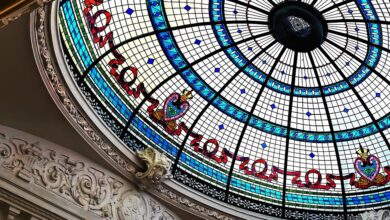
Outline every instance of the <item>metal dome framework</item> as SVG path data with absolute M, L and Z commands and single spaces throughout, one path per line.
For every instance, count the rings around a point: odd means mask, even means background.
M 299 219 L 309 216 L 330 216 L 341 219 L 373 207 L 387 207 L 390 194 L 387 184 L 390 180 L 389 153 L 390 101 L 387 97 L 390 92 L 386 87 L 390 82 L 386 65 L 389 48 L 388 28 L 390 12 L 384 1 L 353 0 L 303 1 L 242 1 L 238 0 L 182 1 L 92 1 L 62 0 L 59 4 L 58 19 L 63 51 L 76 83 L 96 113 L 112 132 L 134 151 L 150 145 L 165 153 L 172 159 L 174 179 L 209 196 L 231 205 L 272 216 Z M 306 34 L 292 45 L 277 38 L 270 19 L 273 10 L 284 5 L 304 6 L 322 16 L 326 25 L 324 38 L 319 44 L 300 51 L 295 45 L 310 41 Z M 292 13 L 298 20 L 316 32 L 313 21 Z

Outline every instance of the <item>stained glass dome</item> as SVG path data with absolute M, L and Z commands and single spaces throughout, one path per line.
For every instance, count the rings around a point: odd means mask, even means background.
M 390 108 L 389 43 L 390 2 L 386 0 L 316 0 L 289 1 L 273 0 L 98 0 L 61 0 L 57 7 L 58 30 L 63 54 L 67 62 L 67 70 L 78 90 L 95 114 L 91 118 L 104 122 L 106 130 L 117 138 L 131 153 L 149 146 L 166 154 L 172 162 L 172 180 L 181 186 L 202 193 L 211 201 L 218 201 L 229 208 L 281 218 L 296 219 L 350 219 L 359 212 L 390 206 L 390 131 Z

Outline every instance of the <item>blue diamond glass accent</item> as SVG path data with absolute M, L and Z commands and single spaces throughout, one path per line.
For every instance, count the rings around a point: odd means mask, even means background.
M 239 29 L 238 28 L 237 33 L 241 34 L 243 32 L 241 31 L 243 30 Z
M 188 5 L 187 4 L 184 8 L 185 10 L 190 11 L 191 9 L 192 8 Z
M 377 98 L 380 98 L 381 97 L 381 93 L 377 92 L 376 95 Z
M 200 45 L 201 44 L 201 40 L 197 39 L 196 39 L 194 43 L 197 45 Z
M 349 111 L 349 109 L 348 108 L 344 108 L 343 112 L 348 113 Z
M 262 143 L 261 146 L 264 150 L 267 146 L 267 144 L 266 143 Z
M 132 15 L 134 11 L 134 10 L 130 8 L 129 7 L 126 11 L 127 14 Z
M 235 9 L 233 12 L 235 15 L 238 14 L 238 11 Z
M 219 125 L 219 130 L 223 130 L 224 129 L 224 125 L 222 124 Z
M 273 103 L 271 106 L 272 109 L 275 109 L 276 107 L 275 103 L 274 105 Z
M 310 153 L 309 155 L 312 159 L 313 157 L 314 159 L 315 155 L 314 153 Z
M 147 63 L 151 65 L 154 63 L 154 59 L 153 58 L 149 58 Z
M 241 94 L 245 94 L 246 92 L 246 90 L 245 89 L 241 89 L 240 92 Z
M 311 112 L 308 111 L 306 114 L 309 118 L 312 114 L 311 113 Z
M 219 73 L 220 73 L 220 68 L 215 68 L 214 72 Z

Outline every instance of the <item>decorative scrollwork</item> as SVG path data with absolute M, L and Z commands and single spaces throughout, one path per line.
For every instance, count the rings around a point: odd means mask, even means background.
M 83 162 L 71 160 L 66 156 L 59 156 L 52 150 L 43 150 L 38 143 L 31 144 L 24 140 L 16 138 L 11 138 L 0 142 L 0 164 L 5 168 L 13 172 L 17 176 L 25 181 L 37 184 L 72 201 L 89 210 L 96 210 L 101 213 L 104 208 L 114 202 L 119 189 L 124 185 L 121 182 L 112 177 L 107 176 L 105 173 L 96 169 L 85 165 Z
M 1 143 L 0 146 L 0 158 L 4 158 L 3 159 L 7 158 L 11 156 L 11 148 L 8 144 L 4 143 Z M 1 133 L 0 134 L 0 139 L 5 139 L 5 135 Z
M 47 148 L 47 143 L 31 142 L 27 139 L 16 138 L 6 135 L 0 135 L 0 177 L 12 176 L 14 175 L 23 180 L 29 182 L 32 186 L 41 187 L 47 191 L 47 195 L 53 193 L 83 209 L 102 217 L 114 220 L 119 219 L 177 219 L 177 217 L 158 202 L 154 200 L 144 192 L 138 190 L 131 184 L 107 171 L 102 168 L 98 168 L 87 161 L 81 159 L 72 152 L 70 157 L 68 154 L 63 154 L 61 150 L 57 148 Z M 165 167 L 167 159 L 162 155 L 155 155 L 149 151 L 143 156 L 152 160 L 156 171 L 148 173 L 157 181 L 162 177 L 161 172 L 166 173 L 161 167 Z M 0 125 L 2 131 L 7 129 Z M 153 204 L 154 208 L 150 208 Z M 51 201 L 55 203 L 58 201 Z

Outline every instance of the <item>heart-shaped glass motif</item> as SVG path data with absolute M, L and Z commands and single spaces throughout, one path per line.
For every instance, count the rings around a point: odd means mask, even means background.
M 185 115 L 189 108 L 189 106 L 188 102 L 186 102 L 180 103 L 180 107 L 176 104 L 175 103 L 180 99 L 180 95 L 176 93 L 173 93 L 167 98 L 164 104 L 163 110 L 164 114 L 164 121 L 171 121 L 176 120 L 179 118 L 180 118 Z
M 375 180 L 375 179 L 379 173 L 380 167 L 380 162 L 378 158 L 376 156 L 370 155 L 367 159 L 368 162 L 369 160 L 369 164 L 366 164 L 364 167 L 364 163 L 362 158 L 357 158 L 355 161 L 354 165 L 357 172 L 362 176 L 366 178 L 371 181 Z

